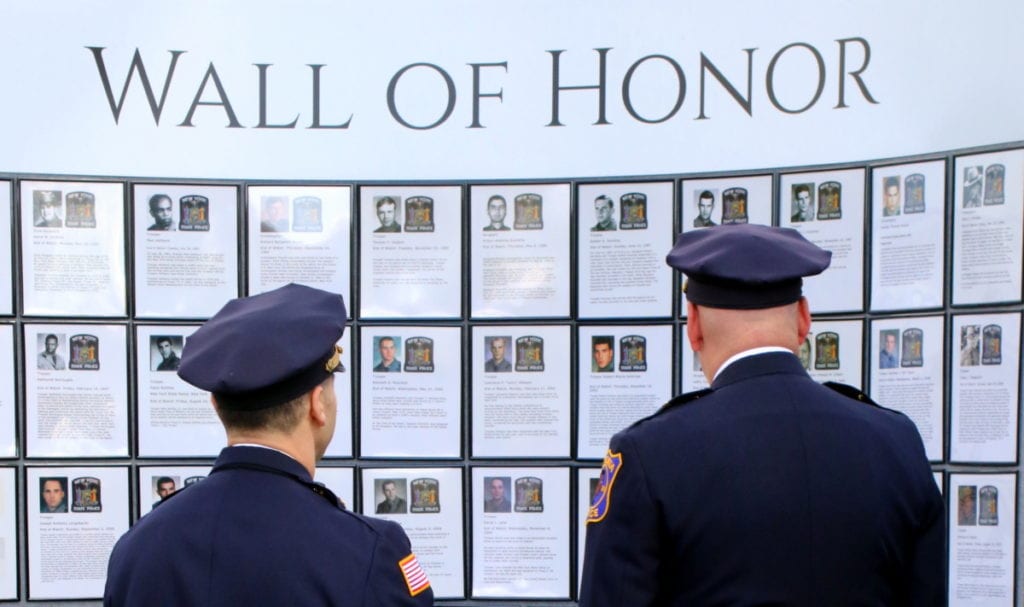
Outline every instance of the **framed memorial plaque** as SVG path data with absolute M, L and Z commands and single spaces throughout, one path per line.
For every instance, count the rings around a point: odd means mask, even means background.
M 565 317 L 570 315 L 570 188 L 568 184 L 523 184 L 519 185 L 479 185 L 470 187 L 471 279 L 471 316 L 475 318 Z
M 103 594 L 109 556 L 117 539 L 130 527 L 128 467 L 95 466 L 91 467 L 26 467 L 25 500 L 28 543 L 28 600 L 100 599 Z
M 351 279 L 351 188 L 347 186 L 251 186 L 247 188 L 248 211 L 247 219 L 248 233 L 247 247 L 248 253 L 249 294 L 261 293 L 294 282 L 341 294 L 346 302 L 348 315 L 352 316 L 350 287 Z
M 462 189 L 457 186 L 376 186 L 360 188 L 360 230 L 361 258 L 360 318 L 461 318 L 463 288 L 463 264 L 461 240 L 462 218 Z
M 25 441 L 27 457 L 125 457 L 129 456 L 128 439 L 127 353 L 126 330 L 125 325 L 77 324 L 25 324 L 23 339 L 25 367 Z
M 463 534 L 464 526 L 462 469 L 457 468 L 363 468 L 362 475 L 363 514 L 392 520 L 400 524 L 408 536 L 420 565 L 427 576 L 436 599 L 464 599 L 464 571 Z
M 124 188 L 122 183 L 96 182 L 22 181 L 20 185 L 23 300 L 24 313 L 31 316 L 120 317 L 126 315 Z
M 135 184 L 133 188 L 135 251 L 135 315 L 142 318 L 209 318 L 227 301 L 238 296 L 238 187 L 176 184 Z
M 673 182 L 586 184 L 578 186 L 579 210 L 577 240 L 579 318 L 654 317 L 671 317 L 673 270 L 664 261 L 665 253 L 671 248 L 674 235 L 672 230 Z

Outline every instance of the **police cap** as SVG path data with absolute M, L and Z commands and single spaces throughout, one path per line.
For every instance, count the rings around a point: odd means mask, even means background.
M 182 360 L 178 373 L 183 380 L 213 394 L 219 407 L 235 410 L 259 410 L 283 403 L 305 393 L 328 378 L 332 372 L 344 369 L 339 362 L 340 349 L 335 346 L 343 333 L 347 316 L 343 300 L 340 295 L 298 284 L 287 285 L 255 296 L 231 300 L 188 339 L 182 353 Z
M 830 265 L 831 253 L 810 242 L 796 229 L 750 224 L 736 224 L 710 227 L 681 233 L 667 257 L 667 263 L 685 274 L 687 279 L 684 289 L 689 302 L 707 307 L 734 309 L 759 309 L 779 306 L 798 301 L 802 295 L 802 277 L 820 274 Z

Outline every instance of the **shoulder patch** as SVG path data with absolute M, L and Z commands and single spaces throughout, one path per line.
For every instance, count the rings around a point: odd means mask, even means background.
M 874 401 L 863 392 L 852 386 L 836 382 L 824 382 L 822 385 L 849 398 L 877 407 L 882 407 Z
M 606 453 L 600 473 L 598 485 L 595 491 L 585 524 L 596 523 L 604 519 L 610 508 L 611 491 L 616 477 L 623 464 L 623 459 L 621 453 L 614 453 L 609 449 Z
M 398 562 L 398 565 L 409 590 L 410 596 L 416 596 L 430 587 L 429 579 L 418 562 L 415 554 L 410 554 Z

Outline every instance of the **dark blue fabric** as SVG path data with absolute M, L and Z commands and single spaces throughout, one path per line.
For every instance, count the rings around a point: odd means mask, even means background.
M 802 278 L 821 273 L 830 265 L 831 253 L 808 241 L 798 230 L 754 224 L 729 224 L 680 233 L 665 261 L 688 277 L 685 287 L 688 300 L 696 304 L 717 308 L 752 309 L 773 307 L 797 301 L 801 295 Z
M 795 355 L 772 353 L 743 358 L 727 367 L 700 398 L 665 409 L 613 437 L 609 449 L 622 455 L 622 463 L 610 493 L 605 520 L 588 524 L 580 607 L 719 605 L 839 606 L 844 605 L 945 605 L 945 510 L 915 425 L 902 414 L 848 398 L 811 380 Z
M 412 598 L 397 563 L 411 553 L 408 537 L 397 523 L 366 517 L 343 510 L 312 490 L 308 473 L 297 461 L 275 451 L 253 447 L 230 447 L 223 450 L 208 478 L 183 490 L 138 521 L 117 543 L 110 558 L 104 601 L 105 606 L 242 606 L 275 605 L 380 607 L 433 605 L 430 589 Z
M 348 315 L 341 295 L 293 283 L 257 295 L 231 300 L 187 339 L 182 354 L 178 374 L 186 382 L 214 394 L 220 407 L 241 410 L 256 410 L 280 404 L 303 394 L 327 379 L 331 373 L 343 368 L 327 369 L 326 362 L 334 356 L 336 343 L 342 336 Z

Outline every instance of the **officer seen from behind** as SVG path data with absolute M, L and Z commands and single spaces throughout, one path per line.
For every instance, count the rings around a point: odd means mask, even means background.
M 345 328 L 346 310 L 340 295 L 293 284 L 258 295 L 231 301 L 186 341 L 178 374 L 187 382 L 211 393 L 213 406 L 226 430 L 228 443 L 206 479 L 165 498 L 160 506 L 139 520 L 116 544 L 110 558 L 104 600 L 105 606 L 350 605 L 382 607 L 433 605 L 431 586 L 411 550 L 409 540 L 397 523 L 361 516 L 346 510 L 329 490 L 312 481 L 316 461 L 323 455 L 333 435 L 338 411 L 332 376 L 340 367 L 338 342 Z M 253 358 L 253 351 L 267 355 Z
M 831 254 L 808 241 L 796 230 L 747 224 L 711 227 L 681 234 L 667 261 L 687 276 L 687 334 L 691 346 L 699 355 L 711 388 L 681 396 L 612 438 L 588 518 L 580 607 L 716 605 L 945 605 L 945 521 L 943 504 L 915 425 L 903 414 L 877 406 L 851 387 L 826 387 L 811 380 L 796 354 L 812 325 L 808 303 L 801 293 L 802 277 L 820 273 L 829 265 Z

